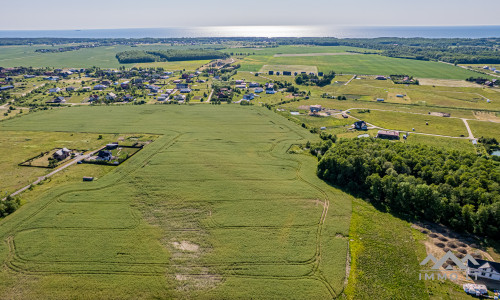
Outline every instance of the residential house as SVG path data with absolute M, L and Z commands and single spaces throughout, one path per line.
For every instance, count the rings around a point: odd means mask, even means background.
M 310 112 L 312 113 L 316 113 L 321 111 L 322 110 L 322 106 L 320 105 L 310 105 Z
M 254 99 L 255 97 L 256 96 L 252 93 L 247 94 L 243 95 L 243 100 L 245 100 L 249 101 Z
M 246 81 L 242 80 L 236 80 L 235 83 L 237 85 L 242 84 Z
M 247 87 L 246 84 L 242 83 L 244 84 L 235 85 L 235 88 L 244 89 L 248 88 Z
M 4 86 L 0 87 L 0 91 L 4 91 L 7 90 L 12 89 L 15 87 L 12 85 L 7 85 L 9 86 Z
M 120 85 L 122 89 L 128 89 L 129 87 L 129 81 L 124 81 L 126 82 L 121 83 L 121 85 Z
M 176 89 L 181 90 L 181 89 L 185 89 L 189 88 L 189 85 L 186 83 L 177 83 L 176 85 Z
M 179 94 L 174 96 L 174 100 L 180 101 L 184 101 L 186 98 L 186 96 L 184 95 Z
M 265 90 L 263 88 L 259 87 L 257 88 L 255 88 L 254 92 L 257 93 L 261 93 Z
M 377 138 L 393 140 L 399 140 L 399 133 L 398 131 L 380 130 L 377 134 Z
M 252 88 L 261 86 L 260 85 L 260 84 L 255 82 L 251 82 L 250 84 L 249 82 L 249 87 Z
M 56 88 L 52 88 L 47 91 L 50 93 L 56 93 L 61 91 L 61 88 L 57 87 Z
M 70 156 L 71 152 L 70 150 L 66 148 L 63 148 L 58 150 L 51 156 L 55 159 L 59 161 L 63 160 Z
M 89 100 L 87 101 L 91 102 L 94 102 L 98 100 L 99 100 L 99 96 L 94 94 L 95 95 L 90 95 Z
M 106 95 L 106 99 L 109 100 L 115 100 L 117 98 L 116 94 L 112 93 L 109 93 Z
M 286 76 L 291 76 L 292 74 L 292 72 L 290 71 L 283 71 L 283 75 Z
M 476 265 L 474 264 L 469 260 L 468 260 L 466 272 L 468 276 L 474 279 L 476 275 L 478 279 L 488 279 L 498 281 L 500 284 L 500 263 L 485 260 L 477 259 L 475 260 L 480 264 Z
M 96 85 L 95 85 L 93 89 L 96 90 L 103 90 L 107 88 L 107 86 L 100 84 Z
M 366 122 L 361 120 L 362 121 L 358 121 L 354 123 L 354 128 L 357 130 L 367 130 L 368 128 Z
M 122 97 L 122 100 L 125 102 L 129 102 L 134 100 L 135 98 L 129 94 L 126 94 L 126 95 Z
M 274 75 L 274 71 L 270 70 L 268 73 L 268 75 Z
M 96 160 L 105 161 L 110 161 L 112 158 L 112 152 L 107 150 L 100 150 L 98 153 Z
M 76 89 L 76 88 L 72 86 L 68 86 L 70 87 L 66 87 L 65 90 L 68 92 L 77 90 Z
M 180 89 L 180 93 L 190 93 L 191 91 L 191 89 L 187 88 L 182 88 L 184 89 Z

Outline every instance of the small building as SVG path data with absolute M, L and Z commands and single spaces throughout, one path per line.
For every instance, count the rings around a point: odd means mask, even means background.
M 51 103 L 65 103 L 66 101 L 64 97 L 63 96 L 59 96 L 59 97 L 54 98 Z
M 472 278 L 476 276 L 479 279 L 487 279 L 496 281 L 500 284 L 500 263 L 485 260 L 477 259 L 475 260 L 480 264 L 476 265 L 469 260 L 468 261 L 466 272 Z
M 262 93 L 264 91 L 263 88 L 259 87 L 257 88 L 255 88 L 254 91 L 256 93 Z
M 98 100 L 99 100 L 99 96 L 97 95 L 90 95 L 89 100 L 87 101 L 92 102 L 94 102 Z
M 184 101 L 186 98 L 186 96 L 184 95 L 179 94 L 174 96 L 174 100 L 180 101 Z
M 56 88 L 52 88 L 47 91 L 50 93 L 56 93 L 61 91 L 61 88 L 57 87 Z
M 235 88 L 244 89 L 248 88 L 247 87 L 246 84 L 243 83 L 243 84 L 236 85 Z
M 167 100 L 167 96 L 162 95 L 158 97 L 157 100 L 158 101 L 163 101 Z
M 397 94 L 396 97 L 400 98 L 404 98 L 405 95 L 401 94 Z
M 286 76 L 291 76 L 292 74 L 292 72 L 290 71 L 283 71 L 283 75 Z
M 96 160 L 105 161 L 110 161 L 112 159 L 112 155 L 111 151 L 105 150 L 100 150 L 98 153 Z
M 71 152 L 70 150 L 66 148 L 63 148 L 58 150 L 51 156 L 55 159 L 59 161 L 61 161 L 65 159 L 70 156 Z
M 33 78 L 37 77 L 34 75 L 24 75 L 25 80 L 26 79 Z
M 398 131 L 380 130 L 377 134 L 377 138 L 393 140 L 399 140 L 399 133 Z
M 360 121 L 355 122 L 354 124 L 354 128 L 357 130 L 366 130 L 368 129 L 367 125 L 365 121 L 360 120 Z
M 180 92 L 183 93 L 190 93 L 191 91 L 192 90 L 188 88 L 187 88 L 180 89 Z
M 259 83 L 253 82 L 252 82 L 247 85 L 251 88 L 258 87 L 260 86 Z
M 268 75 L 274 75 L 274 71 L 270 70 L 268 73 Z
M 84 176 L 83 179 L 83 181 L 85 181 L 89 182 L 94 180 L 94 177 L 92 177 Z
M 69 86 L 64 89 L 68 92 L 75 91 L 76 89 L 76 88 L 72 86 Z
M 186 83 L 177 83 L 176 85 L 176 89 L 181 90 L 181 89 L 185 89 L 189 88 L 189 85 Z
M 376 101 L 379 102 L 383 102 L 386 101 L 382 98 L 377 98 Z
M 12 85 L 7 85 L 9 86 L 4 86 L 0 87 L 0 91 L 3 91 L 12 89 L 15 87 Z
M 122 100 L 126 102 L 129 102 L 134 100 L 135 98 L 129 94 L 126 94 L 126 95 L 122 97 Z
M 237 85 L 245 83 L 245 81 L 243 80 L 235 80 L 235 84 Z
M 322 106 L 320 105 L 312 105 L 308 108 L 310 108 L 310 112 L 312 113 L 316 113 L 321 111 L 322 110 Z
M 325 74 L 322 72 L 318 72 L 318 76 L 322 76 L 321 77 Z
M 249 101 L 254 99 L 255 97 L 256 96 L 252 93 L 247 94 L 243 95 L 243 100 L 245 100 Z
M 117 143 L 109 143 L 111 144 L 107 144 L 106 147 L 107 150 L 111 150 L 115 149 L 120 145 Z
M 93 89 L 96 90 L 103 90 L 107 88 L 107 86 L 100 84 L 96 85 L 95 85 Z
M 386 80 L 388 79 L 384 76 L 376 76 L 375 79 L 378 80 Z
M 121 82 L 120 87 L 123 89 L 128 89 L 129 87 L 129 81 L 126 81 L 122 83 Z
M 109 93 L 106 95 L 106 99 L 109 100 L 115 100 L 117 98 L 116 94 L 112 93 Z

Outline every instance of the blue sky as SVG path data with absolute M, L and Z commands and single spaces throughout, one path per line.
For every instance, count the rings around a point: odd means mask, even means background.
M 0 20 L 0 30 L 60 29 L 140 28 L 203 26 L 262 25 L 356 25 L 360 26 L 375 25 L 381 26 L 450 25 L 500 25 L 500 0 L 471 1 L 467 0 L 420 0 L 416 1 L 396 0 L 263 0 L 244 1 L 240 0 L 183 0 L 87 0 L 83 1 L 65 0 L 16 0 L 3 2 Z

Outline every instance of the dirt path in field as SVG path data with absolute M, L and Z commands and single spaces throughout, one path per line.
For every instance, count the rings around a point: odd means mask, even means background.
M 73 159 L 69 162 L 60 167 L 46 175 L 38 177 L 39 178 L 32 183 L 18 190 L 11 194 L 9 195 L 13 197 L 25 191 L 31 187 L 52 176 L 72 165 L 73 165 L 83 160 L 88 158 L 99 151 L 103 149 L 105 147 L 102 147 L 89 153 L 84 155 L 78 155 Z M 6 198 L 3 198 L 2 201 L 6 201 Z
M 274 57 L 299 57 L 322 56 L 326 56 L 345 55 L 360 55 L 359 53 L 343 52 L 340 52 L 336 53 L 312 53 L 292 54 L 275 54 Z
M 433 86 L 433 85 L 437 86 L 452 87 L 473 87 L 477 88 L 482 86 L 472 82 L 468 82 L 464 80 L 439 79 L 422 78 L 418 78 L 420 85 Z
M 469 125 L 467 121 L 467 119 L 463 118 L 460 119 L 464 122 L 464 123 L 466 127 L 469 134 L 468 138 L 472 140 L 473 138 L 474 140 L 474 137 Z
M 353 80 L 357 77 L 357 75 L 353 75 L 353 76 L 349 81 L 344 84 L 346 86 Z

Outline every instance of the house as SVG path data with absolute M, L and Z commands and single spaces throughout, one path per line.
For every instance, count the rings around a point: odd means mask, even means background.
M 263 88 L 259 87 L 257 88 L 255 88 L 254 92 L 257 93 L 262 93 L 264 91 Z
M 489 70 L 489 66 L 485 66 L 487 65 L 483 66 L 483 69 L 488 70 Z
M 236 80 L 235 83 L 237 85 L 242 84 L 246 81 L 242 80 Z
M 283 71 L 283 75 L 286 76 L 291 76 L 292 74 L 292 72 L 288 71 Z
M 85 91 L 89 91 L 93 88 L 87 86 L 86 87 L 82 87 L 82 90 Z
M 68 92 L 77 90 L 76 89 L 76 88 L 72 86 L 68 86 L 70 87 L 66 87 L 65 90 Z
M 367 125 L 365 121 L 360 120 L 360 121 L 355 122 L 354 124 L 354 128 L 357 130 L 368 130 Z
M 12 89 L 15 87 L 12 85 L 7 85 L 9 86 L 4 86 L 0 87 L 0 91 L 4 91 L 7 90 Z
M 97 90 L 103 90 L 107 88 L 107 86 L 100 84 L 97 85 L 93 87 L 95 88 L 92 89 Z
M 274 84 L 272 83 L 266 83 L 266 94 L 274 94 L 275 92 L 274 88 Z
M 258 87 L 261 86 L 258 84 L 260 83 L 253 82 L 249 83 L 249 85 L 250 88 Z
M 59 161 L 63 160 L 70 156 L 71 152 L 71 151 L 66 148 L 63 148 L 58 150 L 51 156 L 55 159 Z
M 320 105 L 311 105 L 310 108 L 310 112 L 312 113 L 316 113 L 321 111 L 322 110 L 322 106 Z
M 180 83 L 183 81 L 181 80 L 174 80 L 173 83 L 176 84 Z
M 190 93 L 191 91 L 191 89 L 187 88 L 182 88 L 184 89 L 180 89 L 180 93 Z
M 128 89 L 129 87 L 129 81 L 126 81 L 120 84 L 120 85 L 122 89 Z
M 183 79 L 185 79 L 189 78 L 189 74 L 185 73 L 181 75 L 182 80 Z
M 56 88 L 52 88 L 47 91 L 50 93 L 56 93 L 61 91 L 61 88 L 57 87 Z
M 129 94 L 126 94 L 126 95 L 122 97 L 122 100 L 126 102 L 133 101 L 135 98 Z
M 189 85 L 185 83 L 179 83 L 177 84 L 176 85 L 176 89 L 185 89 L 189 88 Z
M 479 284 L 465 283 L 467 284 L 463 284 L 463 288 L 466 293 L 478 297 L 482 295 L 486 295 L 487 297 L 488 292 L 487 288 L 485 285 Z
M 33 78 L 37 77 L 34 75 L 24 75 L 25 80 L 26 79 Z
M 247 94 L 243 95 L 243 100 L 245 100 L 249 101 L 254 99 L 255 97 L 256 96 L 252 93 Z
M 167 100 L 168 96 L 160 95 L 162 96 L 157 97 L 157 101 L 163 101 Z
M 106 95 L 106 99 L 109 100 L 115 100 L 117 98 L 116 94 L 112 93 L 109 93 Z
M 268 75 L 274 75 L 274 71 L 270 70 L 268 73 Z
M 105 161 L 110 161 L 112 159 L 112 155 L 111 151 L 105 150 L 100 150 L 96 159 L 96 160 Z
M 180 101 L 184 101 L 186 98 L 186 96 L 184 95 L 179 94 L 175 96 L 174 95 L 174 100 Z
M 92 95 L 88 98 L 90 99 L 87 101 L 92 102 L 99 100 L 99 96 L 97 95 Z
M 399 140 L 399 133 L 398 131 L 380 130 L 377 134 L 377 138 L 395 140 Z
M 235 85 L 235 88 L 246 89 L 247 88 L 246 84 L 238 84 L 240 85 Z
M 55 97 L 57 98 L 53 99 L 52 103 L 65 103 L 66 101 L 64 97 L 62 96 L 58 96 L 60 97 Z
M 107 150 L 111 150 L 115 149 L 120 145 L 117 143 L 109 143 L 111 144 L 107 144 L 106 147 Z
M 468 260 L 466 272 L 472 279 L 475 275 L 479 279 L 483 278 L 498 281 L 500 284 L 500 263 L 485 260 L 477 259 L 475 260 L 480 264 L 476 265 L 474 264 L 469 260 Z
M 102 83 L 100 84 L 108 86 L 112 84 L 110 83 L 112 82 L 105 80 L 100 82 Z

